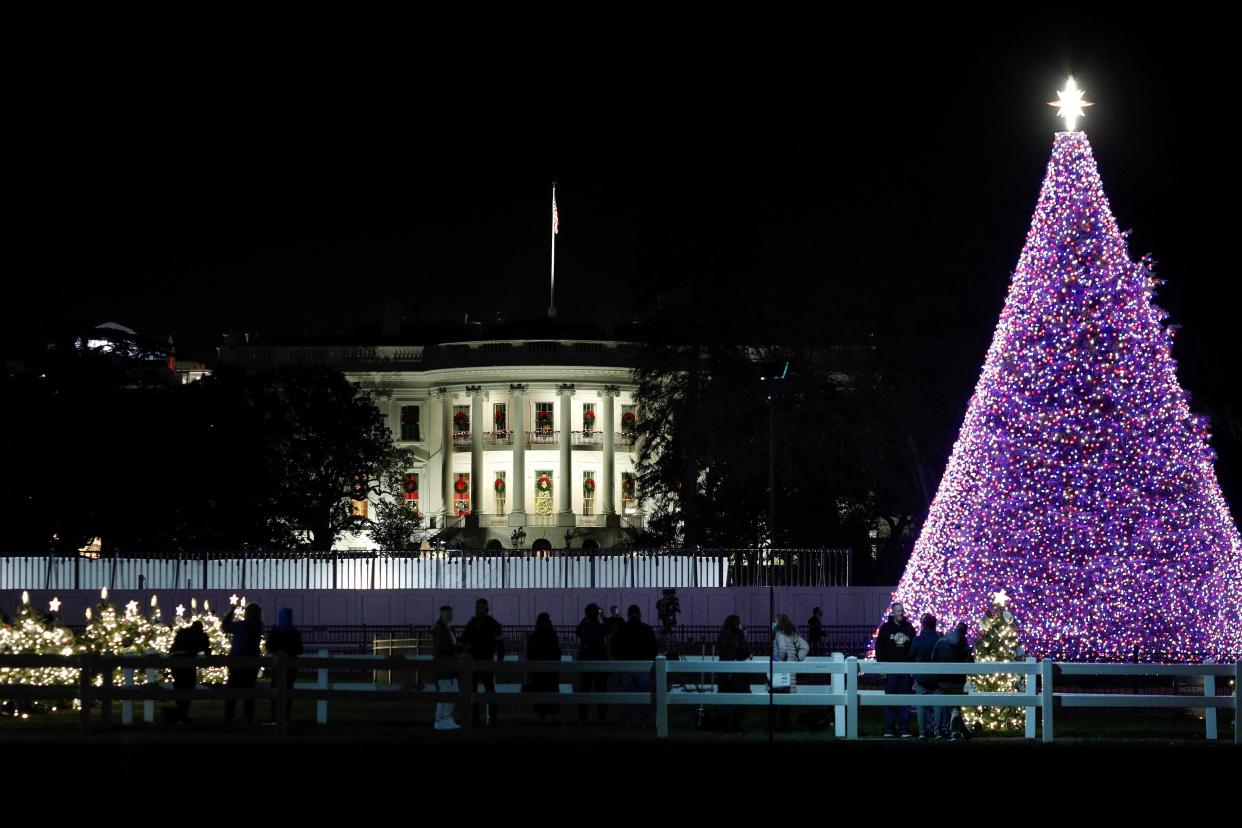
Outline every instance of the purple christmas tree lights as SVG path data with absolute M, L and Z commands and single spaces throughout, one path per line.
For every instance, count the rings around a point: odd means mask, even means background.
M 1000 588 L 1012 596 L 1011 611 L 1021 619 L 1021 639 L 1029 654 L 1066 660 L 1129 659 L 1137 653 L 1141 661 L 1242 658 L 1242 541 L 1216 480 L 1205 418 L 1193 415 L 1177 379 L 1165 314 L 1151 301 L 1156 283 L 1148 260 L 1132 261 L 1107 201 L 1085 132 L 1058 132 L 1036 210 L 995 334 L 944 476 L 895 596 L 910 610 L 974 626 Z

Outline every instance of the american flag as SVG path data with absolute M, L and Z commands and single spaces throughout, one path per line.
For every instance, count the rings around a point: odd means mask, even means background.
M 552 203 L 552 221 L 554 234 L 559 234 L 559 220 L 555 196 L 554 192 Z

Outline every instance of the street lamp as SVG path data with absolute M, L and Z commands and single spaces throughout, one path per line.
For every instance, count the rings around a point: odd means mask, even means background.
M 769 418 L 769 432 L 768 519 L 769 541 L 768 562 L 770 571 L 773 558 L 773 551 L 776 547 L 776 539 L 774 518 L 775 508 L 775 487 L 774 483 L 775 471 L 775 426 L 774 413 L 778 383 L 785 380 L 788 376 L 789 364 L 788 360 L 761 363 L 760 381 L 768 383 L 768 389 L 766 398 Z M 774 719 L 775 715 L 773 689 L 774 665 L 776 642 L 774 591 L 771 571 L 768 572 L 770 609 L 769 616 L 773 625 L 772 644 L 770 651 L 768 688 L 769 700 L 768 733 L 769 743 L 773 740 Z
M 526 534 L 523 527 L 517 527 L 511 535 L 511 542 L 513 546 L 515 555 L 519 551 L 526 538 Z

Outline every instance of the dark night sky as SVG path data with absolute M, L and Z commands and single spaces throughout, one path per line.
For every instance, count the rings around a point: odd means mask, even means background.
M 907 20 L 897 33 L 884 21 L 764 19 L 760 21 L 599 21 L 549 43 L 500 26 L 495 34 L 415 24 L 406 42 L 369 43 L 349 27 L 312 38 L 289 32 L 166 40 L 158 50 L 111 42 L 105 53 L 63 40 L 26 68 L 13 104 L 10 248 L 14 262 L 3 316 L 10 335 L 39 334 L 56 321 L 118 321 L 144 332 L 173 332 L 184 349 L 209 354 L 224 330 L 322 336 L 378 321 L 381 304 L 396 301 L 411 318 L 448 312 L 537 318 L 547 305 L 548 182 L 559 178 L 558 304 L 563 315 L 595 317 L 602 305 L 622 320 L 686 289 L 688 269 L 719 287 L 701 308 L 728 323 L 737 307 L 754 312 L 758 339 L 781 325 L 834 324 L 842 315 L 894 301 L 927 308 L 925 323 L 971 331 L 973 374 L 963 378 L 962 400 L 969 395 L 1024 239 L 1058 121 L 1048 105 L 1070 69 L 1095 103 L 1085 121 L 1114 211 L 1131 236 L 1131 253 L 1153 253 L 1167 282 L 1158 299 L 1182 327 L 1177 352 L 1184 384 L 1218 410 L 1242 411 L 1232 374 L 1238 361 L 1237 310 L 1225 297 L 1234 282 L 1232 224 L 1239 174 L 1233 130 L 1236 73 L 1219 20 L 1093 19 L 1049 11 L 1041 17 L 999 22 Z M 1218 439 L 1221 453 L 1242 453 L 1242 442 Z

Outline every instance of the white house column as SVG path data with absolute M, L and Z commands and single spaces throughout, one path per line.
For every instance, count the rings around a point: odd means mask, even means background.
M 454 515 L 453 502 L 453 480 L 452 467 L 453 445 L 452 400 L 447 388 L 442 387 L 438 389 L 438 395 L 441 402 L 442 420 L 442 481 L 441 485 L 443 506 L 444 524 L 447 525 Z
M 483 504 L 483 448 L 482 444 L 483 400 L 482 386 L 466 386 L 466 389 L 471 399 L 470 424 L 471 428 L 471 480 L 470 484 L 471 502 L 471 516 L 468 522 L 477 527 Z
M 573 527 L 575 523 L 572 507 L 572 452 L 571 433 L 572 423 L 571 400 L 575 392 L 573 383 L 558 386 L 561 411 L 561 426 L 559 438 L 561 477 L 557 526 Z
M 509 485 L 511 489 L 510 496 L 511 508 L 508 521 L 509 526 L 516 527 L 525 526 L 527 520 L 525 508 L 525 484 L 526 480 L 525 461 L 526 442 L 525 425 L 526 404 L 525 399 L 526 386 L 521 384 L 511 384 L 510 389 L 509 420 L 508 425 L 513 434 L 512 464 L 513 474 Z
M 604 446 L 602 462 L 602 510 L 607 526 L 619 525 L 615 504 L 615 491 L 617 484 L 615 467 L 615 406 L 619 391 L 619 386 L 605 386 L 601 394 L 603 417 Z

